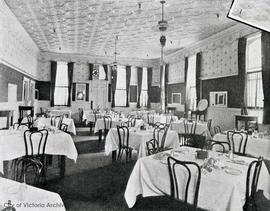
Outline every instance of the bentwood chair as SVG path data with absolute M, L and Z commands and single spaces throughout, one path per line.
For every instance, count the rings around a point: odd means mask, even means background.
M 123 153 L 125 152 L 126 156 L 126 162 L 131 161 L 132 149 L 129 145 L 129 128 L 126 126 L 117 126 L 117 130 L 119 141 L 118 149 L 119 148 L 117 159 L 119 161 L 121 161 Z
M 45 156 L 45 152 L 47 141 L 48 135 L 48 131 L 45 129 L 34 132 L 29 131 L 31 130 L 27 130 L 24 132 L 25 154 L 22 158 L 17 159 L 15 163 L 15 180 L 23 179 L 22 178 L 23 175 L 26 178 L 28 170 L 34 169 L 33 170 L 35 175 L 34 182 L 35 185 L 38 185 L 40 181 L 40 176 L 44 176 L 45 179 L 46 172 L 46 168 L 45 163 L 46 163 Z M 19 173 L 19 168 L 21 171 L 20 176 Z
M 172 115 L 166 115 L 166 124 L 172 124 L 170 123 L 174 120 L 173 119 Z
M 150 113 L 148 113 L 147 116 L 147 121 L 150 126 L 154 126 L 154 115 Z
M 61 116 L 57 116 L 53 115 L 50 117 L 51 123 L 51 125 L 55 127 L 59 128 L 59 127 L 61 120 Z
M 189 121 L 185 120 L 184 123 L 184 133 L 182 133 L 178 134 L 180 143 L 180 145 L 185 146 L 193 146 L 192 144 L 193 140 L 196 135 L 196 130 L 197 124 L 196 120 Z
M 103 117 L 104 125 L 104 140 L 105 140 L 107 135 L 109 131 L 112 126 L 112 118 L 109 116 L 105 116 Z
M 222 132 L 221 127 L 219 126 L 214 126 L 213 129 L 214 129 L 214 133 L 217 134 Z
M 243 156 L 246 156 L 246 147 L 248 140 L 248 136 L 247 132 L 241 131 L 227 131 L 227 139 L 230 144 L 232 147 L 233 153 L 236 154 Z
M 146 146 L 148 155 L 156 154 L 156 153 L 160 152 L 159 148 L 159 144 L 157 140 L 153 138 L 151 139 L 150 140 L 146 142 Z
M 159 149 L 157 150 L 161 151 L 165 150 L 165 143 L 166 139 L 169 126 L 166 124 L 161 124 L 163 125 L 159 125 L 159 126 L 154 128 L 153 135 L 153 139 L 155 139 L 157 141 Z
M 207 149 L 212 150 L 219 152 L 225 153 L 228 152 L 231 147 L 229 142 L 223 142 L 212 140 L 207 140 Z
M 244 211 L 254 211 L 258 210 L 255 198 L 255 195 L 257 191 L 257 187 L 261 169 L 263 158 L 259 156 L 258 160 L 255 160 L 250 163 L 248 169 L 246 183 L 246 200 L 244 205 L 243 208 Z
M 177 200 L 181 200 L 179 198 L 179 193 L 185 193 L 182 202 L 183 200 L 187 208 L 184 210 L 196 210 L 197 208 L 199 192 L 200 185 L 201 179 L 201 170 L 200 166 L 196 163 L 195 162 L 183 161 L 178 160 L 170 156 L 167 160 L 169 172 L 171 188 L 171 197 Z M 179 183 L 179 180 L 183 180 L 183 177 L 179 177 L 178 175 L 179 171 L 183 171 L 183 170 L 187 172 L 185 175 L 187 176 L 186 183 L 185 185 Z M 194 195 L 193 203 L 191 204 L 192 208 L 193 209 L 189 209 L 190 204 L 188 204 L 188 198 L 190 191 L 190 189 L 195 191 L 193 195 Z M 194 181 L 194 184 L 190 183 Z M 186 188 L 183 191 L 182 188 Z
M 212 119 L 208 119 L 207 122 L 207 128 L 209 131 L 211 135 L 213 135 L 212 132 Z

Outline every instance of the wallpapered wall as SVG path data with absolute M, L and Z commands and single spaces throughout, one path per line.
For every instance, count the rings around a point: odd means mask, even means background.
M 101 57 L 94 57 L 85 55 L 69 54 L 54 53 L 44 52 L 40 52 L 38 60 L 38 80 L 43 81 L 50 81 L 50 60 L 59 61 L 74 62 L 74 67 L 73 82 L 84 82 L 89 80 L 89 68 L 88 63 L 109 64 L 113 61 L 109 58 Z M 120 65 L 129 65 L 136 67 L 153 67 L 153 84 L 159 83 L 159 60 L 148 60 L 126 59 L 119 59 Z M 132 72 L 133 77 L 138 73 L 134 69 Z M 137 83 L 135 79 L 130 82 L 133 83 Z
M 14 15 L 7 6 L 4 0 L 0 0 L 0 47 L 1 45 L 0 52 L 0 61 L 32 77 L 36 77 L 37 65 L 37 60 L 39 49 L 18 21 Z
M 184 63 L 185 57 L 187 57 L 202 51 L 202 66 L 201 77 L 203 80 L 211 78 L 217 78 L 221 77 L 237 75 L 238 73 L 238 38 L 242 37 L 251 33 L 258 31 L 258 30 L 251 27 L 239 24 L 210 37 L 206 39 L 194 44 L 171 55 L 165 57 L 166 62 L 170 64 L 169 73 L 169 83 L 180 83 L 184 81 Z

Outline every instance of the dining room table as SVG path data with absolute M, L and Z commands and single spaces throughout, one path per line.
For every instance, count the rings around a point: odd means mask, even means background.
M 41 128 L 45 127 L 45 128 L 51 125 L 51 118 L 41 117 L 39 117 L 34 120 L 33 125 L 35 127 Z M 76 128 L 74 122 L 75 121 L 71 118 L 67 118 L 65 116 L 61 122 L 67 125 L 67 132 L 72 133 L 70 134 L 76 135 Z M 22 123 L 26 123 L 27 122 L 27 118 L 23 118 Z M 56 124 L 58 124 L 59 120 L 60 119 L 56 119 Z
M 61 159 L 60 160 L 60 176 L 63 177 L 65 173 L 65 161 L 66 157 L 76 162 L 78 155 L 76 147 L 72 138 L 70 134 L 64 132 L 54 127 L 50 126 L 48 129 L 49 133 L 45 150 L 45 154 L 50 155 L 59 155 Z M 5 176 L 7 176 L 8 168 L 8 161 L 21 157 L 25 155 L 24 130 L 20 129 L 21 130 L 1 130 L 0 133 L 0 172 L 4 173 Z M 33 144 L 34 153 L 37 153 L 38 149 L 38 144 Z
M 144 130 L 139 129 L 141 128 L 132 127 L 130 128 L 129 129 L 129 146 L 133 149 L 138 152 L 137 156 L 138 158 L 147 156 L 147 153 L 146 142 L 153 138 L 153 133 L 154 129 L 152 128 Z M 118 135 L 117 128 L 114 128 L 110 129 L 107 135 L 105 142 L 105 154 L 109 156 L 111 152 L 113 161 L 115 160 L 116 156 L 116 152 L 119 148 L 119 139 Z M 175 131 L 169 130 L 168 129 L 166 136 L 165 142 L 165 146 L 163 147 L 172 148 L 177 148 L 179 145 L 179 140 L 178 135 Z M 160 137 L 162 134 L 161 132 Z
M 54 116 L 52 115 L 56 116 L 67 115 L 68 118 L 71 118 L 72 112 L 71 110 L 61 109 L 48 109 L 48 115 L 50 116 Z
M 62 121 L 62 123 L 66 124 L 67 126 L 67 132 L 69 132 L 73 134 L 74 135 L 76 135 L 76 128 L 74 122 L 75 121 L 71 118 L 68 118 L 64 117 Z M 37 118 L 34 122 L 34 126 L 38 127 L 39 128 L 45 127 L 51 124 L 51 118 L 39 117 L 41 118 Z M 57 120 L 56 123 L 57 124 L 59 123 L 57 121 L 58 121 L 60 120 Z
M 184 134 L 185 132 L 185 123 L 183 122 L 187 121 L 188 128 L 191 130 L 192 122 L 184 119 L 180 119 L 180 120 L 175 121 L 171 123 L 171 129 L 176 131 L 176 132 L 180 134 Z M 212 139 L 212 137 L 207 125 L 207 122 L 203 121 L 197 121 L 196 126 L 195 134 L 199 135 L 203 135 L 208 139 Z
M 24 183 L 16 182 L 16 181 L 0 177 L 0 210 L 12 210 L 12 206 L 18 211 L 39 210 L 58 211 L 66 211 L 65 206 L 59 194 L 57 193 L 38 188 Z
M 201 168 L 201 179 L 198 198 L 198 207 L 210 211 L 238 211 L 243 210 L 243 206 L 245 202 L 246 184 L 246 178 L 249 164 L 256 158 L 254 158 L 239 156 L 232 159 L 226 154 L 213 151 L 208 151 L 209 157 L 215 160 L 215 164 L 210 168 L 203 168 L 208 160 L 197 159 L 196 152 L 198 149 L 190 147 L 180 147 L 180 148 L 167 151 L 138 159 L 134 167 L 127 184 L 124 196 L 127 204 L 129 208 L 134 207 L 138 195 L 142 195 L 143 197 L 156 196 L 170 196 L 171 187 L 169 175 L 167 159 L 170 156 L 182 161 L 189 161 L 196 162 Z M 264 162 L 263 161 L 257 188 L 262 190 L 264 195 L 268 199 L 270 199 L 270 175 Z M 178 180 L 179 200 L 183 200 L 185 195 L 185 186 L 187 175 L 183 168 L 179 168 L 176 174 Z M 194 187 L 196 181 L 195 176 L 199 173 L 195 169 L 191 169 L 191 174 L 190 187 Z M 194 188 L 190 188 L 189 192 L 188 203 L 193 203 Z
M 262 156 L 263 157 L 268 160 L 270 160 L 270 136 L 266 135 L 262 135 L 262 137 L 260 137 L 256 135 L 248 135 L 248 138 L 246 146 L 246 154 L 256 157 Z M 213 136 L 213 140 L 223 142 L 228 142 L 227 133 L 227 131 L 223 131 L 220 133 L 218 133 Z M 237 136 L 233 139 L 235 139 L 235 149 L 237 152 L 239 148 L 240 136 Z
M 99 119 L 98 118 L 95 124 L 94 133 L 98 133 L 99 141 L 101 141 L 102 137 L 102 131 L 105 129 L 104 119 L 102 118 Z M 123 118 L 113 117 L 112 120 L 111 128 L 116 128 L 116 127 L 121 125 L 122 124 L 126 123 L 128 120 L 128 118 Z M 135 127 L 139 127 L 143 125 L 144 123 L 145 122 L 141 119 L 136 119 L 135 126 Z M 107 118 L 105 121 L 107 122 L 108 120 Z

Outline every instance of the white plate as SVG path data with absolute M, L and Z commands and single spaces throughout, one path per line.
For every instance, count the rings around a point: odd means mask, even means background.
M 234 175 L 241 175 L 242 173 L 242 171 L 238 169 L 230 168 L 226 168 L 225 171 L 227 174 Z

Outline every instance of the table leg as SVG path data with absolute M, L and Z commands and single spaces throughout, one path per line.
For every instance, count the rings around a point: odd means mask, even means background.
M 61 155 L 60 158 L 60 178 L 64 178 L 65 172 L 65 166 L 66 162 L 64 161 L 66 161 L 66 157 L 63 155 Z
M 90 134 L 92 134 L 93 122 L 89 122 L 90 128 Z
M 9 162 L 10 161 L 3 161 L 3 173 L 5 178 L 8 178 Z
M 102 140 L 102 130 L 100 130 L 99 129 L 98 134 L 99 139 L 98 139 L 100 143 Z
M 239 118 L 235 117 L 235 128 L 238 129 L 238 119 Z
M 117 151 L 115 150 L 113 151 L 112 152 L 112 162 L 113 164 L 116 160 Z

